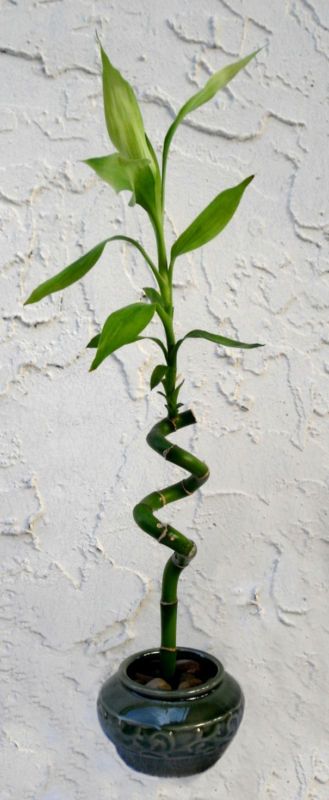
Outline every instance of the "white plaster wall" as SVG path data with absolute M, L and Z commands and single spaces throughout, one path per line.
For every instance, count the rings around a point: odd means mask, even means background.
M 0 373 L 1 609 L 1 800 L 143 800 L 202 800 L 229 797 L 233 800 L 327 800 L 329 795 L 328 606 L 328 342 L 328 84 L 329 8 L 327 0 L 165 0 L 38 0 L 0 0 L 0 39 L 1 369 Z M 155 252 L 146 218 L 92 175 L 79 160 L 107 152 L 96 28 L 112 59 L 135 86 L 149 132 L 158 149 L 175 111 L 216 69 L 265 44 L 257 58 L 216 100 L 190 117 L 175 137 L 168 173 L 168 242 L 221 190 L 256 172 L 233 221 L 216 241 L 176 263 L 176 330 L 179 335 L 196 326 L 267 345 L 251 352 L 222 350 L 204 341 L 186 342 L 181 350 L 182 399 L 194 409 L 199 425 L 176 436 L 210 464 L 211 477 L 199 494 L 167 510 L 165 516 L 197 540 L 198 558 L 181 576 L 178 643 L 195 645 L 216 654 L 243 684 L 247 703 L 243 725 L 225 757 L 208 773 L 179 781 L 155 780 L 128 770 L 98 727 L 94 705 L 101 681 L 130 653 L 159 643 L 159 593 L 162 568 L 169 553 L 136 528 L 130 511 L 144 493 L 179 478 L 181 472 L 147 449 L 145 434 L 163 412 L 162 397 L 149 391 L 148 379 L 159 355 L 151 342 L 128 346 L 89 375 L 90 354 L 84 347 L 111 310 L 139 299 L 150 279 L 140 256 L 118 244 L 110 245 L 99 264 L 81 283 L 34 306 L 22 308 L 29 290 L 108 235 L 121 232 L 135 236 Z

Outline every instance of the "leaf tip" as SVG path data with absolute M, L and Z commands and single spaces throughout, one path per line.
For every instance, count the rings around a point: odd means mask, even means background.
M 264 44 L 254 51 L 253 55 L 256 56 L 261 50 L 265 49 L 266 45 L 267 44 Z
M 97 349 L 99 343 L 100 335 L 101 334 L 96 334 L 96 335 L 92 337 L 89 341 L 86 346 L 86 348 L 95 348 Z
M 102 63 L 103 71 L 103 73 L 105 68 L 107 68 L 111 70 L 115 69 L 112 64 L 106 52 L 103 47 L 98 35 L 97 39 L 100 48 Z
M 102 46 L 99 34 L 97 29 L 95 29 L 95 37 L 98 44 L 101 49 L 103 49 Z
M 255 174 L 252 174 L 243 180 L 240 185 L 241 186 L 243 190 L 252 182 L 255 177 Z
M 25 306 L 33 303 L 34 302 L 35 302 L 33 298 L 33 293 L 31 293 L 27 299 L 23 302 L 23 306 Z
M 260 51 L 266 47 L 265 43 L 264 45 L 258 48 L 250 53 L 249 56 L 246 57 L 247 63 L 257 56 L 256 55 L 260 52 Z

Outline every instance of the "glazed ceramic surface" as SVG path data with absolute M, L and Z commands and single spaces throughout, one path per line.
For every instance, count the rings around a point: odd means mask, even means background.
M 169 691 L 150 688 L 140 684 L 131 677 L 137 664 L 138 670 L 148 672 L 151 665 L 159 661 L 159 649 L 138 652 L 121 663 L 118 671 L 105 682 L 100 691 L 97 703 L 99 720 L 105 734 L 114 744 L 119 754 L 126 764 L 138 771 L 164 777 L 190 775 L 203 771 L 213 765 L 222 755 L 235 735 L 243 716 L 244 698 L 241 688 L 235 679 L 225 671 L 221 663 L 213 656 L 195 649 L 177 648 L 178 658 L 198 660 L 209 676 L 204 684 L 188 689 Z

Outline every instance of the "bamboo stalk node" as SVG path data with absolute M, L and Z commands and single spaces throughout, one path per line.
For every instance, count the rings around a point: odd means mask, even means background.
M 159 537 L 158 540 L 158 542 L 161 542 L 162 539 L 165 538 L 168 532 L 168 527 L 166 524 L 163 528 L 162 532 Z
M 169 418 L 168 417 L 169 421 L 173 427 L 173 428 L 176 432 L 177 428 L 177 423 L 176 418 Z
M 162 456 L 166 459 L 169 453 L 175 446 L 176 445 L 169 445 L 171 446 L 167 448 L 162 452 Z
M 175 600 L 169 601 L 161 600 L 160 603 L 161 605 L 166 606 L 171 606 L 179 604 L 177 599 Z

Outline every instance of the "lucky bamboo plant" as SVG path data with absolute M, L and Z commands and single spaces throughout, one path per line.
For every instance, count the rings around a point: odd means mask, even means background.
M 247 344 L 203 329 L 193 329 L 177 340 L 174 329 L 173 274 L 177 258 L 206 244 L 223 230 L 236 211 L 245 190 L 254 176 L 250 175 L 236 185 L 219 193 L 174 242 L 168 255 L 164 234 L 166 169 L 171 142 L 177 129 L 186 116 L 210 100 L 238 74 L 257 54 L 258 50 L 213 74 L 204 87 L 198 91 L 183 105 L 167 131 L 163 144 L 161 169 L 155 150 L 146 134 L 140 108 L 133 89 L 112 64 L 100 44 L 105 121 L 110 139 L 116 150 L 113 154 L 86 159 L 85 163 L 117 192 L 128 190 L 132 193 L 129 205 L 138 204 L 146 211 L 154 231 L 157 249 L 156 263 L 137 240 L 125 235 L 113 235 L 105 239 L 58 274 L 42 283 L 31 294 L 24 304 L 35 303 L 50 294 L 64 289 L 82 278 L 99 260 L 108 242 L 121 240 L 130 244 L 139 250 L 151 272 L 155 285 L 143 289 L 143 300 L 114 311 L 107 318 L 102 329 L 86 346 L 97 350 L 89 370 L 94 371 L 106 358 L 120 347 L 145 338 L 152 339 L 160 349 L 162 360 L 153 370 L 150 379 L 151 390 L 162 383 L 167 415 L 153 427 L 147 436 L 148 444 L 167 460 L 191 473 L 179 482 L 146 495 L 134 508 L 133 515 L 138 526 L 174 552 L 164 567 L 161 601 L 161 644 L 160 653 L 161 675 L 169 682 L 175 671 L 176 657 L 177 586 L 182 569 L 187 566 L 196 553 L 196 544 L 169 524 L 159 521 L 155 515 L 157 510 L 196 491 L 209 478 L 209 470 L 206 464 L 179 446 L 168 441 L 166 437 L 177 430 L 195 423 L 196 419 L 191 410 L 180 411 L 179 392 L 183 382 L 177 383 L 177 356 L 183 341 L 188 338 L 202 338 L 226 347 L 253 348 L 261 346 L 257 343 Z M 155 314 L 160 318 L 164 331 L 164 339 L 140 335 Z

